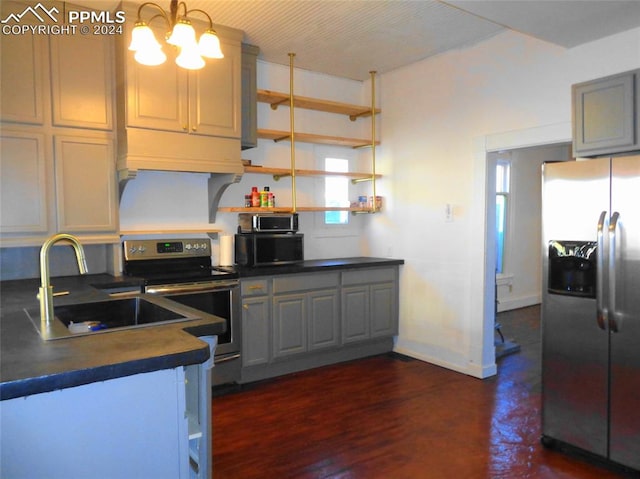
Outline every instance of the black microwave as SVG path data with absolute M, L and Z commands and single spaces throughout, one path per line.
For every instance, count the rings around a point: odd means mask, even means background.
M 304 261 L 303 234 L 291 233 L 282 234 L 254 233 L 249 234 L 235 234 L 235 264 L 242 266 L 249 266 L 254 267 L 293 264 Z

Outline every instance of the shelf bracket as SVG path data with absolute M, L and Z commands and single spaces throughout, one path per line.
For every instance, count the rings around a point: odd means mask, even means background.
M 209 219 L 210 223 L 214 223 L 220 200 L 225 190 L 232 184 L 238 183 L 242 179 L 242 174 L 230 173 L 228 174 L 211 174 L 208 180 L 209 213 Z
M 355 185 L 356 184 L 364 182 L 373 181 L 374 181 L 373 177 L 367 177 L 363 178 L 355 178 L 351 180 L 351 183 Z
M 352 215 L 368 214 L 372 214 L 376 213 L 376 211 L 370 210 L 358 210 L 354 211 L 351 211 Z
M 280 105 L 284 104 L 290 100 L 287 98 L 276 102 L 270 103 L 270 106 L 272 110 L 277 110 L 277 109 Z
M 286 135 L 278 138 L 274 138 L 273 141 L 277 143 L 283 141 L 289 140 L 290 139 L 290 135 Z
M 350 115 L 349 114 L 349 119 L 353 122 L 357 120 L 358 118 L 370 115 L 370 111 L 364 111 L 356 114 Z
M 278 181 L 282 178 L 286 177 L 290 177 L 292 175 L 289 173 L 284 173 L 280 174 L 274 174 L 273 177 L 274 181 Z

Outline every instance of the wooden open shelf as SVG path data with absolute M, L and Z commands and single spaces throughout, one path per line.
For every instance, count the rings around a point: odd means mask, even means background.
M 348 116 L 353 122 L 358 118 L 371 116 L 371 108 L 369 107 L 343 103 L 294 95 L 294 107 L 339 114 Z M 267 90 L 257 90 L 257 98 L 259 102 L 269 103 L 274 110 L 281 105 L 289 106 L 289 94 Z M 376 109 L 376 114 L 381 112 L 381 109 Z
M 159 227 L 152 227 L 144 229 L 134 230 L 122 230 L 119 232 L 120 236 L 137 235 L 164 235 L 187 234 L 198 234 L 203 233 L 208 235 L 214 239 L 218 233 L 223 232 L 218 226 L 186 226 L 179 228 L 157 226 Z
M 372 179 L 372 174 L 357 172 L 335 172 L 319 170 L 315 170 L 295 169 L 296 176 L 319 176 L 323 177 L 330 176 L 335 176 L 351 178 L 353 180 L 358 180 L 363 181 Z M 272 175 L 276 181 L 282 177 L 291 176 L 291 170 L 286 168 L 278 168 L 255 166 L 244 166 L 244 173 L 251 173 Z M 379 174 L 376 175 L 377 180 L 383 176 Z
M 291 207 L 276 207 L 272 208 L 264 207 L 221 207 L 217 209 L 220 212 L 243 213 L 243 212 L 252 213 L 291 213 L 292 211 Z M 346 211 L 356 213 L 373 213 L 372 209 L 353 207 L 297 207 L 296 212 L 315 212 L 338 211 Z
M 295 142 L 301 142 L 319 144 L 339 146 L 355 148 L 370 147 L 372 144 L 371 140 L 322 135 L 306 133 L 295 132 Z M 259 138 L 272 140 L 277 142 L 290 140 L 291 135 L 290 132 L 277 130 L 263 129 L 258 129 L 257 134 Z M 376 145 L 381 144 L 377 140 Z

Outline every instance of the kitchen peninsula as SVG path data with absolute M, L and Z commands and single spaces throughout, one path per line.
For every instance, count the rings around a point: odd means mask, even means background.
M 194 394 L 185 380 L 200 371 L 209 360 L 216 336 L 224 331 L 224 322 L 220 318 L 203 314 L 190 321 L 48 341 L 43 340 L 23 309 L 37 309 L 37 279 L 0 282 L 2 296 L 1 325 L 1 360 L 0 409 L 2 426 L 1 477 L 49 477 L 53 478 L 94 477 L 98 470 L 103 477 L 118 478 L 143 477 L 168 478 L 189 477 L 189 463 L 194 440 L 209 445 L 208 422 L 197 423 L 203 417 Z M 91 285 L 122 287 L 126 283 L 108 275 L 53 278 L 56 289 L 67 290 L 70 294 L 56 298 L 56 305 L 98 301 L 108 295 Z M 195 336 L 213 336 L 211 345 Z

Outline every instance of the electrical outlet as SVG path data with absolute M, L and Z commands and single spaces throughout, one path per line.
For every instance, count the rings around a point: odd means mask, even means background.
M 448 202 L 445 206 L 445 222 L 453 222 L 453 205 L 449 203 Z

